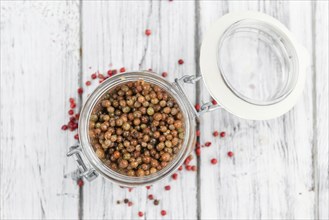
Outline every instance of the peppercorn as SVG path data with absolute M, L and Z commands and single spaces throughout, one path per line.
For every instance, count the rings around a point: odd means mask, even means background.
M 92 112 L 89 123 L 89 136 L 92 144 L 97 156 L 104 161 L 104 164 L 116 171 L 129 176 L 136 176 L 140 177 L 153 174 L 167 166 L 178 153 L 182 146 L 182 141 L 185 136 L 183 115 L 179 106 L 172 97 L 158 86 L 146 82 L 142 80 L 125 83 L 118 86 L 104 94 Z M 67 128 L 77 127 L 75 122 L 70 123 Z M 113 70 L 110 74 L 114 74 Z

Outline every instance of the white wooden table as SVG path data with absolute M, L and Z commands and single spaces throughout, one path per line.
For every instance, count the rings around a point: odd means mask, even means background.
M 328 206 L 329 183 L 328 146 L 328 1 L 171 1 L 157 1 L 107 1 L 1 1 L 1 132 L 0 165 L 0 219 L 138 219 L 137 211 L 143 211 L 146 219 L 329 219 Z M 197 172 L 181 171 L 177 182 L 170 179 L 155 185 L 151 189 L 137 188 L 131 192 L 100 178 L 79 188 L 76 183 L 63 176 L 77 168 L 72 158 L 65 158 L 70 145 L 76 144 L 73 134 L 59 130 L 63 124 L 68 121 L 69 97 L 78 97 L 76 90 L 96 71 L 105 72 L 110 68 L 119 68 L 123 66 L 128 70 L 151 69 L 156 72 L 168 71 L 168 80 L 187 74 L 198 75 L 198 59 L 199 47 L 204 34 L 211 23 L 226 13 L 240 10 L 252 10 L 264 12 L 278 19 L 290 29 L 311 54 L 312 66 L 308 69 L 306 86 L 302 97 L 294 109 L 285 115 L 274 120 L 257 122 L 240 119 L 222 110 L 203 116 L 200 122 L 201 137 L 199 142 L 212 141 L 212 148 L 202 148 L 201 157 L 192 162 L 198 166 Z M 191 86 L 189 92 L 196 102 L 210 97 L 202 85 Z M 223 139 L 211 137 L 214 130 L 226 131 L 227 137 Z M 159 207 L 146 198 L 149 192 L 161 199 Z M 129 198 L 134 202 L 134 206 L 117 205 L 115 201 Z M 85 90 L 84 96 L 79 101 L 79 106 L 97 84 L 94 80 L 93 85 Z M 210 163 L 213 156 L 220 162 L 215 166 Z M 144 31 L 151 28 L 152 35 L 146 38 Z M 179 66 L 176 61 L 181 58 L 185 60 L 184 65 Z M 232 159 L 227 156 L 228 150 L 236 153 Z M 172 186 L 169 192 L 162 188 L 168 184 Z M 164 218 L 159 212 L 163 209 L 168 212 Z

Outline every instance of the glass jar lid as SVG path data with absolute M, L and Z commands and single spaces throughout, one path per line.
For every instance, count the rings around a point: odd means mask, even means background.
M 305 71 L 308 61 L 307 53 L 305 49 L 297 43 L 287 28 L 275 19 L 267 15 L 257 12 L 240 12 L 238 13 L 231 13 L 224 16 L 217 21 L 206 34 L 202 43 L 200 58 L 200 68 L 205 84 L 213 98 L 224 108 L 235 115 L 245 119 L 261 120 L 275 118 L 289 111 L 295 104 L 299 95 L 302 91 L 305 79 Z

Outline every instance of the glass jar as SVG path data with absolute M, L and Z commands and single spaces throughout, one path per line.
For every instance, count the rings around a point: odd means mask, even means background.
M 225 15 L 216 22 L 205 35 L 200 52 L 200 68 L 202 76 L 198 77 L 190 76 L 184 76 L 173 83 L 168 82 L 156 74 L 149 72 L 141 71 L 119 74 L 104 81 L 89 97 L 84 105 L 80 116 L 79 129 L 80 145 L 71 147 L 68 156 L 72 156 L 77 160 L 78 170 L 72 174 L 74 178 L 84 177 L 88 180 L 92 180 L 100 174 L 109 180 L 118 184 L 131 187 L 143 185 L 150 185 L 162 179 L 177 170 L 194 148 L 196 139 L 196 119 L 202 114 L 219 108 L 223 108 L 231 113 L 244 119 L 259 120 L 264 120 L 277 117 L 289 111 L 295 104 L 303 89 L 305 78 L 305 71 L 309 61 L 308 55 L 305 49 L 296 41 L 287 28 L 274 18 L 258 12 L 239 12 Z M 95 105 L 106 92 L 121 84 L 141 79 L 158 86 L 170 94 L 177 102 L 180 107 L 184 117 L 185 129 L 185 135 L 182 147 L 173 160 L 163 169 L 153 174 L 143 177 L 132 177 L 120 174 L 106 166 L 96 155 L 90 143 L 88 132 L 89 128 L 89 118 Z M 194 83 L 202 78 L 210 95 L 217 101 L 218 105 L 214 105 L 210 102 L 204 103 L 198 113 L 190 102 L 183 88 L 183 83 Z
M 75 155 L 78 160 L 80 165 L 83 164 L 78 171 L 78 176 L 84 176 L 88 179 L 91 180 L 100 174 L 107 179 L 120 185 L 132 187 L 142 185 L 151 185 L 155 182 L 160 180 L 176 171 L 193 149 L 195 145 L 196 137 L 196 121 L 197 114 L 193 107 L 184 93 L 178 80 L 172 84 L 162 78 L 154 73 L 144 71 L 140 72 L 129 72 L 116 75 L 106 80 L 89 96 L 80 113 L 79 126 L 79 132 L 80 146 L 72 147 L 68 155 Z M 121 174 L 113 170 L 104 164 L 97 156 L 90 142 L 89 133 L 89 122 L 92 111 L 97 103 L 105 93 L 118 86 L 130 82 L 138 81 L 139 80 L 144 80 L 144 81 L 160 87 L 174 98 L 179 106 L 183 115 L 185 130 L 185 136 L 183 142 L 182 147 L 172 161 L 165 167 L 161 170 L 153 174 L 142 177 L 132 177 Z M 88 166 L 83 161 L 82 157 L 88 161 Z

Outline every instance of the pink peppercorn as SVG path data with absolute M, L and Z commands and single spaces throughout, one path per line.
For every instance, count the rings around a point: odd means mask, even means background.
M 82 94 L 83 92 L 83 88 L 79 87 L 81 88 L 78 88 L 78 94 Z
M 80 116 L 80 114 L 79 113 L 75 114 L 76 121 L 77 120 L 78 120 Z
M 218 159 L 213 158 L 212 160 L 211 158 L 211 164 L 215 165 L 215 163 L 216 165 L 218 161 L 216 160 Z
M 149 196 L 148 194 L 148 199 L 151 200 L 155 199 L 154 198 L 154 197 L 151 193 Z
M 162 74 L 162 78 L 163 76 L 164 78 L 168 76 L 168 73 L 167 72 L 163 72 Z
M 79 135 L 77 133 L 74 137 L 74 139 L 78 140 L 79 139 Z
M 195 107 L 195 108 L 198 112 L 201 108 L 200 104 L 196 104 Z
M 76 104 L 75 103 L 71 103 L 70 106 L 70 108 L 75 108 L 76 106 Z
M 230 151 L 226 154 L 230 157 L 233 157 L 234 155 L 235 154 L 231 151 Z
M 187 171 L 191 171 L 192 170 L 192 166 L 188 165 L 185 166 L 185 167 Z
M 179 174 L 176 173 L 172 174 L 172 179 L 177 180 L 178 175 Z
M 148 191 L 151 187 L 152 186 L 146 186 L 146 188 Z
M 144 213 L 143 215 L 143 212 L 139 211 L 138 214 L 139 217 L 143 217 Z
M 217 105 L 217 101 L 213 99 L 212 98 L 212 103 L 213 105 Z
M 226 136 L 226 133 L 224 132 L 220 132 L 220 137 L 222 137 L 222 138 Z
M 219 136 L 219 132 L 218 131 L 214 131 L 213 134 L 214 137 L 218 137 Z
M 129 201 L 128 204 L 128 205 L 130 208 L 133 204 L 133 202 Z
M 75 101 L 73 98 L 69 98 L 69 102 L 72 103 L 76 102 Z
M 112 76 L 113 73 L 112 70 L 108 70 L 107 72 L 108 76 Z
M 151 34 L 151 30 L 150 29 L 146 29 L 145 31 L 145 35 L 148 36 L 152 35 Z
M 164 210 L 161 210 L 161 215 L 164 216 L 168 213 Z
M 183 170 L 183 166 L 181 166 L 177 169 L 180 171 Z
M 120 67 L 120 73 L 126 72 L 126 70 L 123 66 L 121 69 Z
M 192 171 L 196 171 L 197 169 L 197 168 L 194 164 L 191 168 Z
M 169 191 L 171 189 L 170 185 L 166 185 L 168 186 L 165 186 L 165 190 Z
M 207 147 L 211 146 L 211 141 L 210 143 L 209 141 L 205 143 L 206 148 Z
M 81 179 L 80 178 L 77 182 L 77 185 L 80 187 L 82 187 L 84 184 L 83 180 Z
M 70 109 L 68 112 L 69 115 L 73 115 L 74 114 L 74 110 Z
M 195 152 L 196 150 L 196 155 L 199 156 L 201 155 L 201 148 L 200 147 L 196 148 Z
M 179 65 L 181 65 L 185 62 L 181 59 L 179 59 L 178 62 Z
M 92 79 L 96 79 L 97 77 L 96 73 L 93 73 L 91 76 Z
M 98 73 L 98 78 L 100 79 L 104 79 L 104 75 L 100 73 Z
M 68 126 L 66 125 L 64 125 L 60 128 L 63 130 L 67 130 L 68 128 Z
M 87 81 L 85 82 L 86 86 L 90 86 L 91 85 L 91 81 Z

